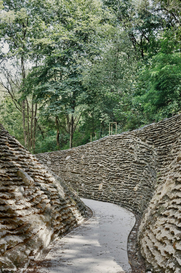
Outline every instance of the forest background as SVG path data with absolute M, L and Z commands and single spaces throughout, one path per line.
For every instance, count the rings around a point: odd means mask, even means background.
M 110 121 L 118 124 L 117 133 L 138 128 L 143 126 L 180 113 L 181 107 L 181 0 L 175 0 L 69 0 L 5 0 L 0 2 L 0 123 L 30 151 L 36 153 L 71 148 L 108 135 Z

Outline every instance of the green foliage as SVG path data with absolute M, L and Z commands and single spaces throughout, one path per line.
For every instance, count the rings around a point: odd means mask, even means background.
M 1 97 L 0 106 L 0 123 L 4 125 L 5 129 L 8 130 L 10 134 L 14 136 L 23 144 L 24 144 L 22 131 L 23 131 L 22 123 L 22 119 L 21 114 L 15 107 L 10 97 L 5 97 L 3 100 Z
M 46 134 L 46 138 L 42 138 L 42 137 L 39 133 L 38 135 L 36 145 L 35 154 L 38 153 L 48 152 L 58 150 L 58 148 L 55 141 L 56 135 L 56 131 L 50 130 L 52 131 L 47 131 Z
M 113 35 L 104 46 L 103 51 L 99 59 L 92 65 L 91 70 L 89 66 L 86 71 L 85 69 L 84 83 L 88 90 L 93 90 L 94 91 L 89 93 L 91 97 L 90 100 L 97 104 L 94 110 L 94 114 L 96 108 L 97 117 L 96 119 L 98 119 L 101 127 L 106 127 L 108 133 L 109 122 L 119 122 L 122 128 L 126 122 L 126 115 L 124 119 L 120 115 L 121 110 L 127 111 L 130 104 L 129 101 L 134 89 L 136 70 L 137 69 L 136 54 L 127 34 L 126 32 L 120 31 L 116 33 L 116 37 Z
M 33 92 L 34 100 L 39 103 L 45 115 L 58 118 L 59 119 L 61 127 L 70 134 L 71 142 L 78 122 L 82 114 L 81 112 L 77 114 L 80 108 L 84 108 L 85 100 L 87 104 L 88 97 L 87 93 L 87 89 L 83 84 L 83 78 L 82 74 L 85 66 L 85 63 L 90 62 L 99 54 L 100 49 L 97 48 L 97 44 L 102 38 L 104 32 L 109 31 L 109 24 L 102 22 L 102 18 L 109 16 L 109 13 L 103 10 L 100 3 L 96 1 L 82 0 L 78 0 L 73 2 L 75 3 L 65 1 L 63 6 L 56 5 L 59 11 L 55 10 L 55 17 L 51 22 L 51 28 L 45 35 L 43 39 L 36 39 L 35 44 L 41 46 L 41 54 L 44 55 L 44 59 L 41 65 L 36 65 L 26 80 L 26 92 L 23 92 L 25 96 Z M 67 120 L 67 124 L 65 124 L 65 119 Z
M 150 69 L 145 71 L 142 76 L 142 80 L 147 82 L 147 91 L 140 97 L 140 101 L 144 102 L 144 112 L 155 117 L 154 118 L 158 119 L 178 113 L 181 105 L 180 96 L 180 91 L 181 71 L 181 67 L 180 63 L 181 59 L 180 53 L 170 54 L 166 54 L 160 53 L 152 59 L 152 64 Z
M 72 146 L 81 145 L 109 134 L 109 122 L 118 122 L 118 133 L 137 128 L 151 122 L 180 113 L 181 103 L 181 57 L 180 53 L 181 37 L 181 28 L 180 24 L 181 6 L 180 1 L 176 0 L 169 1 L 163 0 L 144 1 L 128 0 L 105 0 L 101 1 L 93 0 L 29 0 L 25 1 L 15 0 L 0 1 L 0 45 L 6 42 L 9 46 L 10 51 L 6 54 L 1 51 L 1 61 L 11 60 L 16 70 L 18 82 L 15 87 L 14 77 L 9 74 L 7 78 L 11 83 L 8 91 L 11 96 L 1 102 L 0 119 L 4 126 L 23 143 L 23 131 L 27 131 L 33 143 L 32 134 L 36 140 L 36 146 L 30 143 L 35 153 L 68 148 Z M 26 130 L 34 125 L 34 131 L 29 132 Z M 17 111 L 15 105 L 20 107 Z M 29 121 L 26 125 L 24 121 Z
M 160 42 L 161 46 L 160 48 L 160 52 L 150 59 L 148 64 L 141 68 L 138 87 L 137 95 L 134 99 L 134 103 L 141 106 L 143 112 L 148 122 L 157 121 L 163 118 L 171 116 L 180 113 L 181 103 L 181 55 L 179 45 L 179 41 L 173 37 L 173 33 L 167 32 L 163 38 Z

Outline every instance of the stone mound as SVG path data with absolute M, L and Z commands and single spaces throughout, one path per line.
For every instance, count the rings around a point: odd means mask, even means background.
M 176 158 L 170 165 L 170 170 L 167 174 L 163 180 L 159 185 L 150 203 L 143 216 L 141 224 L 139 230 L 139 236 L 138 236 L 142 254 L 146 259 L 146 263 L 151 264 L 156 272 L 163 273 L 181 273 L 181 154 L 176 157 Z
M 46 167 L 40 164 L 36 158 L 32 155 L 13 137 L 0 125 L 0 254 L 0 268 L 1 272 L 23 272 L 23 268 L 26 268 L 30 260 L 35 258 L 56 236 L 61 236 L 82 222 L 88 214 L 87 208 L 81 200 L 57 177 L 48 171 Z

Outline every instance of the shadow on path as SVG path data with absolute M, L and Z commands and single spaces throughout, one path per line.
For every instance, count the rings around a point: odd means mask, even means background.
M 127 252 L 127 239 L 130 232 L 135 223 L 135 216 L 129 211 L 114 204 L 102 202 L 86 199 L 82 199 L 85 204 L 92 209 L 94 216 L 64 237 L 56 239 L 49 248 L 50 250 L 44 259 L 36 261 L 36 269 L 28 269 L 27 272 L 48 273 L 93 273 L 121 273 L 125 272 L 128 273 L 132 271 L 128 261 Z

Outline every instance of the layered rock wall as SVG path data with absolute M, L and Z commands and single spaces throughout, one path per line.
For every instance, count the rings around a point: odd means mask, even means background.
M 37 156 L 55 172 L 62 177 L 67 184 L 71 184 L 75 191 L 82 197 L 87 198 L 115 203 L 121 205 L 138 212 L 142 212 L 147 206 L 152 194 L 156 178 L 155 163 L 156 165 L 156 154 L 152 146 L 127 133 L 122 135 L 107 137 L 80 147 L 69 150 L 42 154 Z
M 176 116 L 131 132 L 127 132 L 120 135 L 110 136 L 88 144 L 73 149 L 42 154 L 36 156 L 56 173 L 62 177 L 66 183 L 71 185 L 80 196 L 93 199 L 115 203 L 130 209 L 135 212 L 143 214 L 142 222 L 140 227 L 139 238 L 142 254 L 148 263 L 156 272 L 181 273 L 181 211 L 180 207 L 181 203 L 181 170 L 180 166 L 181 136 L 181 115 Z
M 147 265 L 152 265 L 155 271 L 161 273 L 181 273 L 181 152 L 172 162 L 169 166 L 169 170 L 163 179 L 162 183 L 159 184 L 153 197 L 150 203 L 143 216 L 141 224 L 139 228 L 139 234 L 138 238 L 140 243 L 142 255 L 146 258 Z
M 0 272 L 23 272 L 23 268 L 26 268 L 30 259 L 34 259 L 57 235 L 61 236 L 80 223 L 87 215 L 87 208 L 79 198 L 58 178 L 51 174 L 46 167 L 42 166 L 33 155 L 28 152 L 12 137 L 0 126 L 0 255 Z

